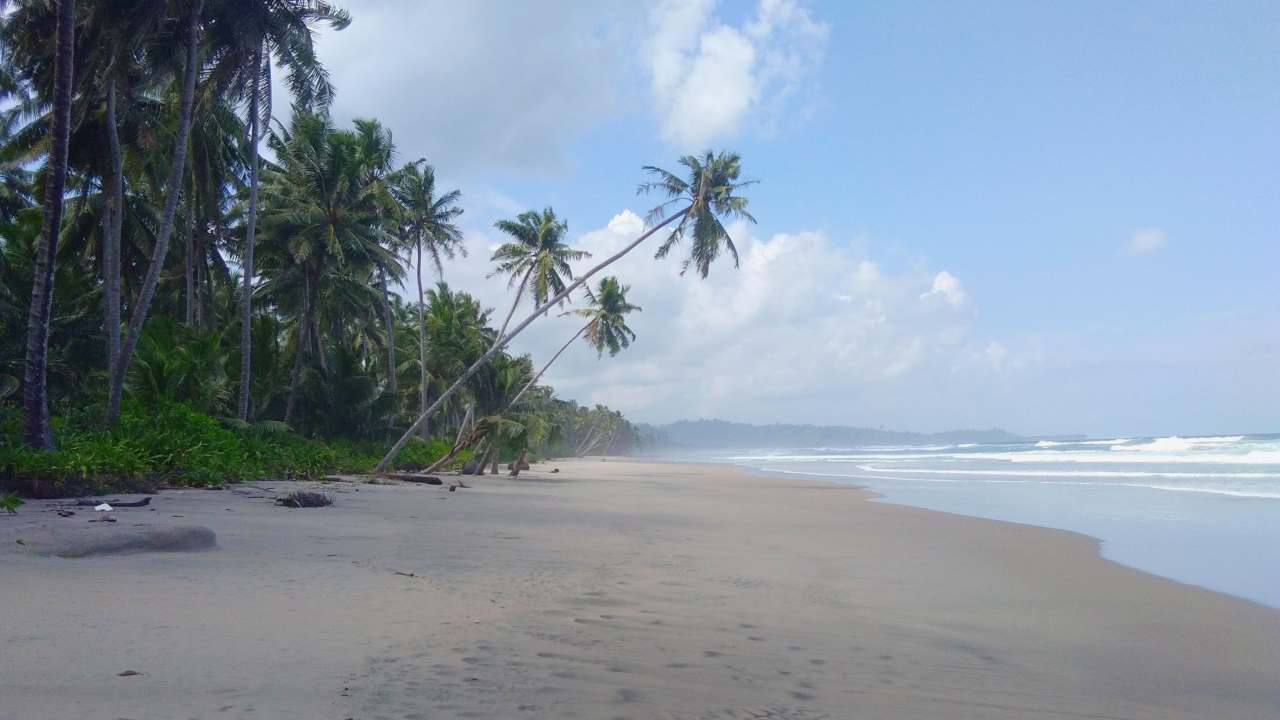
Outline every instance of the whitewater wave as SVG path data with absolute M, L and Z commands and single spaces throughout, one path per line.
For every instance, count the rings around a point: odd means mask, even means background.
M 991 469 L 937 469 L 890 467 L 859 465 L 857 469 L 868 472 L 883 472 L 903 474 L 1020 477 L 1086 477 L 1109 478 L 1185 478 L 1189 479 L 1204 478 L 1253 480 L 1280 479 L 1280 472 L 1273 473 L 1257 472 L 1178 472 L 1087 470 L 1013 470 Z
M 1014 479 L 979 479 L 974 482 L 990 485 L 1018 485 L 1104 487 L 1153 490 L 1254 499 L 1280 500 L 1280 489 L 1273 490 L 1265 488 L 1212 485 L 1178 485 L 1154 482 L 1091 482 L 1035 476 L 1041 478 L 1021 477 Z M 761 471 L 781 474 L 834 479 L 854 482 L 872 480 L 901 480 L 900 477 L 873 474 L 877 472 L 898 472 L 883 468 L 875 468 L 853 473 L 830 473 L 761 467 Z M 913 477 L 912 481 L 931 483 L 954 484 L 962 481 L 938 478 Z M 1217 476 L 1195 475 L 1201 478 Z M 1239 478 L 1236 474 L 1230 478 Z M 996 474 L 979 472 L 988 475 Z
M 1109 446 L 1122 445 L 1131 441 L 1127 438 L 1114 438 L 1116 439 L 1100 440 L 1060 441 L 1041 440 L 1036 443 L 1034 447 L 1043 448 L 1057 447 L 1066 445 Z
M 1125 446 L 1123 449 L 1145 452 L 1192 452 L 1205 447 L 1214 447 L 1238 443 L 1244 440 L 1244 436 L 1181 437 L 1177 436 L 1155 438 L 1149 442 Z

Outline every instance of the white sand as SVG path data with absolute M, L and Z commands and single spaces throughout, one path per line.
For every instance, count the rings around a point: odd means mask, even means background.
M 588 460 L 557 463 L 562 473 L 474 479 L 477 487 L 452 493 L 436 487 L 335 484 L 333 508 L 296 510 L 273 507 L 271 498 L 297 486 L 264 482 L 231 490 L 164 492 L 147 509 L 121 510 L 117 527 L 192 524 L 217 531 L 217 550 L 66 559 L 42 556 L 15 540 L 45 528 L 86 528 L 91 511 L 60 519 L 38 501 L 0 522 L 0 719 L 347 718 L 690 718 L 1260 718 L 1280 718 L 1280 611 L 1135 572 L 1099 559 L 1094 541 L 1078 535 L 866 502 L 867 493 L 842 486 L 747 476 L 728 468 Z

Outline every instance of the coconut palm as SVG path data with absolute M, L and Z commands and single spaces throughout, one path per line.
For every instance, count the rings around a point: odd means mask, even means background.
M 559 219 L 550 207 L 540 212 L 530 210 L 519 215 L 516 220 L 503 220 L 495 223 L 495 228 L 514 238 L 495 250 L 491 259 L 498 267 L 488 276 L 505 275 L 509 277 L 509 287 L 516 287 L 516 296 L 499 332 L 499 338 L 504 334 L 526 290 L 530 291 L 536 305 L 543 305 L 551 294 L 560 294 L 565 288 L 565 279 L 573 280 L 570 262 L 590 257 L 590 253 L 569 247 L 564 241 L 568 224 Z
M 199 44 L 202 14 L 203 0 L 185 0 L 180 3 L 183 16 L 181 24 L 183 53 L 178 130 L 173 139 L 168 175 L 164 187 L 165 199 L 149 267 L 138 296 L 132 307 L 132 312 L 118 362 L 109 378 L 107 419 L 110 424 L 118 418 L 124 385 L 133 352 L 142 332 L 164 265 L 173 229 L 186 167 L 189 134 L 193 121 L 196 79 L 202 62 Z
M 392 184 L 392 192 L 399 206 L 403 239 L 415 249 L 416 257 L 414 264 L 417 284 L 420 381 L 420 411 L 425 413 L 428 403 L 429 383 L 427 374 L 428 340 L 422 277 L 425 249 L 426 259 L 436 268 L 437 276 L 442 278 L 443 269 L 442 258 L 452 259 L 457 255 L 466 255 L 466 250 L 462 243 L 462 233 L 455 221 L 464 211 L 457 205 L 461 198 L 460 191 L 454 190 L 437 195 L 434 168 L 421 160 L 407 165 L 397 173 Z M 423 422 L 420 430 L 425 438 L 428 433 L 428 424 Z
M 72 97 L 75 7 L 75 0 L 58 0 L 54 83 L 52 97 L 53 115 L 51 129 L 51 142 L 46 166 L 41 239 L 33 275 L 33 286 L 28 314 L 27 346 L 24 383 L 25 439 L 32 447 L 48 450 L 54 446 L 49 423 L 47 388 L 48 341 L 53 298 L 54 260 L 61 223 L 67 169 Z
M 264 251 L 270 251 L 269 264 L 276 274 L 263 290 L 289 304 L 300 296 L 296 314 L 298 340 L 285 413 L 285 423 L 291 421 L 304 359 L 313 343 L 311 333 L 314 323 L 317 297 L 322 282 L 347 266 L 364 268 L 393 267 L 396 261 L 380 222 L 380 212 L 384 206 L 381 188 L 365 183 L 366 169 L 358 138 L 353 132 L 334 130 L 327 116 L 298 113 L 289 128 L 271 136 L 270 143 L 279 165 L 268 170 L 263 187 L 264 205 L 262 216 Z
M 314 49 L 315 26 L 324 21 L 337 31 L 344 28 L 351 22 L 348 14 L 330 3 L 317 0 L 212 0 L 208 34 L 210 50 L 210 91 L 246 100 L 249 131 L 248 153 L 249 195 L 245 223 L 245 236 L 240 259 L 242 268 L 241 311 L 241 381 L 238 410 L 240 420 L 248 420 L 252 375 L 252 303 L 260 173 L 258 155 L 261 127 L 271 116 L 271 65 L 273 55 L 286 74 L 286 81 L 299 107 L 320 110 L 331 102 L 333 89 L 323 66 L 317 59 Z
M 565 343 L 511 401 L 512 406 L 518 402 L 570 345 L 584 334 L 588 343 L 600 357 L 607 349 L 611 357 L 630 345 L 636 334 L 626 325 L 625 315 L 643 309 L 629 303 L 625 298 L 630 286 L 623 286 L 616 277 L 610 276 L 601 279 L 596 290 L 586 289 L 588 306 L 569 313 L 588 318 L 587 322 Z
M 693 265 L 703 277 L 724 246 L 736 255 L 736 250 L 720 218 L 738 218 L 754 223 L 754 218 L 747 212 L 748 200 L 737 192 L 755 183 L 741 179 L 741 156 L 729 152 L 713 153 L 708 151 L 702 159 L 687 155 L 679 161 L 687 169 L 687 180 L 656 167 L 645 167 L 659 180 L 639 185 L 639 193 L 660 192 L 668 198 L 649 214 L 651 227 L 626 246 L 592 268 L 537 308 L 514 328 L 499 337 L 490 350 L 432 404 L 393 446 L 378 465 L 379 471 L 385 470 L 417 429 L 479 368 L 554 304 L 561 302 L 598 272 L 623 257 L 660 230 L 674 224 L 659 251 L 661 257 L 687 235 L 693 235 L 689 257 L 682 265 L 683 270 Z M 671 207 L 680 207 L 672 213 Z

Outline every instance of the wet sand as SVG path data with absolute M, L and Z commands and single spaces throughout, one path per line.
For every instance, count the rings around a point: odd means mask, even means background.
M 216 550 L 62 558 L 39 554 L 44 540 L 68 528 L 90 532 L 88 509 L 63 519 L 39 501 L 0 521 L 0 719 L 334 718 L 414 720 L 444 718 L 859 718 L 1280 718 L 1280 611 L 1117 566 L 1098 557 L 1096 542 L 1081 535 L 868 502 L 866 491 L 833 484 L 752 476 L 724 467 L 587 459 L 540 465 L 518 479 L 484 477 L 454 494 L 437 487 L 329 484 L 337 503 L 326 509 L 284 509 L 271 501 L 298 484 L 262 482 L 220 491 L 167 491 L 146 508 L 119 510 L 116 533 L 136 526 L 197 525 L 217 532 Z

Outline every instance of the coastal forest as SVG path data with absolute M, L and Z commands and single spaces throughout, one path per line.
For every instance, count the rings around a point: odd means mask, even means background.
M 340 31 L 354 20 L 346 10 L 319 0 L 0 0 L 0 492 L 50 496 L 174 485 L 200 486 L 264 477 L 316 478 L 327 473 L 456 467 L 517 473 L 530 458 L 627 453 L 641 440 L 636 426 L 615 409 L 560 397 L 540 379 L 564 350 L 582 343 L 603 358 L 623 352 L 635 338 L 626 316 L 642 311 L 625 279 L 608 275 L 607 266 L 657 235 L 648 253 L 683 255 L 681 269 L 703 278 L 717 259 L 738 260 L 723 220 L 750 220 L 739 157 L 730 151 L 684 156 L 668 169 L 645 167 L 639 189 L 657 202 L 642 235 L 607 259 L 573 248 L 566 221 L 551 208 L 533 209 L 495 224 L 504 242 L 492 255 L 492 277 L 509 288 L 509 305 L 491 309 L 449 280 L 449 262 L 468 252 L 461 223 L 467 206 L 464 193 L 440 183 L 430 159 L 403 160 L 391 129 L 372 117 L 339 124 L 329 112 L 336 93 L 317 47 L 317 33 Z M 540 318 L 573 313 L 581 324 L 551 358 L 511 354 L 507 343 Z

